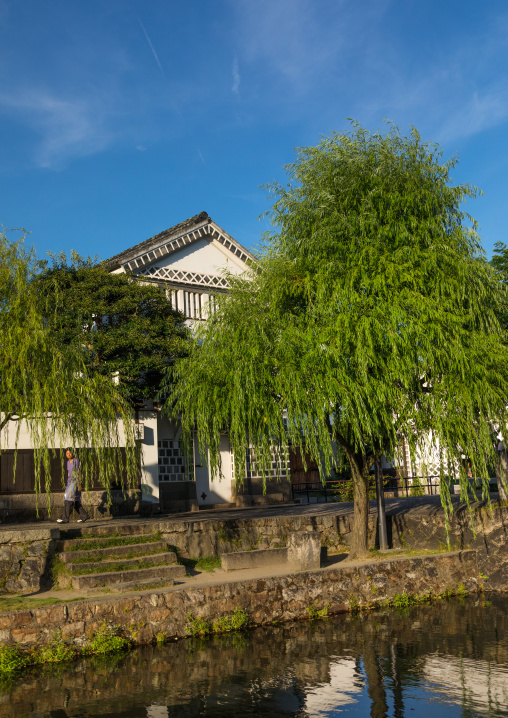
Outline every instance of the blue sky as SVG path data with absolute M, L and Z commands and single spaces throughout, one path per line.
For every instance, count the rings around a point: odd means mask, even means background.
M 316 144 L 322 134 L 348 129 L 346 118 L 353 117 L 370 130 L 379 129 L 387 116 L 405 131 L 413 123 L 425 139 L 441 142 L 446 155 L 460 154 L 453 181 L 477 184 L 485 194 L 467 208 L 479 221 L 483 244 L 489 255 L 495 241 L 506 241 L 508 170 L 508 5 L 507 1 L 437 0 L 186 0 L 0 0 L 0 224 L 7 228 L 25 227 L 40 254 L 73 250 L 106 258 L 203 210 L 246 247 L 255 247 L 266 224 L 257 217 L 270 206 L 260 185 L 272 179 L 284 180 L 283 166 L 294 159 L 293 147 Z

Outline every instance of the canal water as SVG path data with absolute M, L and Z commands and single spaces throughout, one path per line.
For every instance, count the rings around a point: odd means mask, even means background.
M 194 716 L 223 717 L 304 718 L 346 716 L 412 718 L 508 716 L 508 598 L 507 594 L 451 600 L 404 610 L 379 611 L 366 614 L 337 616 L 330 619 L 257 629 L 245 634 L 230 634 L 209 639 L 182 640 L 159 647 L 143 647 L 121 656 L 94 657 L 65 667 L 46 667 L 0 685 L 0 716 L 50 718 L 81 718 L 92 716 L 123 718 L 190 718 Z

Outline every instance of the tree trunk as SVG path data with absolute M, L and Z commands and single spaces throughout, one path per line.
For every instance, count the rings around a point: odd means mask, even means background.
M 367 679 L 367 687 L 369 696 L 371 700 L 371 709 L 370 714 L 371 718 L 386 718 L 388 711 L 388 706 L 383 674 L 381 667 L 382 662 L 384 662 L 383 657 L 378 657 L 376 653 L 379 646 L 378 642 L 366 641 L 363 651 L 363 658 L 364 668 Z
M 499 496 L 501 500 L 508 500 L 508 455 L 506 449 L 501 450 L 503 451 L 499 451 L 499 463 L 496 461 L 496 473 L 498 484 Z
M 369 470 L 366 461 L 358 461 L 350 456 L 350 461 L 353 483 L 354 512 L 351 546 L 348 560 L 365 557 L 368 553 L 368 527 L 369 505 Z

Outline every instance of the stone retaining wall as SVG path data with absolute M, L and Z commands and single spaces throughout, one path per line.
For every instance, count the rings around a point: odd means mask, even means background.
M 56 540 L 60 537 L 60 533 L 58 529 L 41 528 L 22 531 L 16 530 L 4 530 L 0 532 L 0 587 L 6 592 L 37 591 L 51 584 L 50 567 L 50 559 L 54 552 Z
M 195 558 L 239 551 L 285 547 L 289 533 L 297 531 L 313 531 L 321 533 L 321 544 L 333 552 L 347 550 L 350 545 L 353 514 L 289 514 L 270 517 L 226 520 L 183 520 L 161 519 L 157 526 L 168 543 L 177 547 L 183 556 Z M 490 578 L 484 580 L 487 590 L 508 590 L 508 507 L 495 508 L 492 513 L 488 508 L 476 505 L 473 512 L 474 532 L 467 509 L 461 508 L 456 510 L 450 520 L 450 544 L 453 549 L 474 549 L 478 551 L 478 559 L 481 571 Z M 387 515 L 389 543 L 394 548 L 430 549 L 446 548 L 447 540 L 443 510 L 441 506 L 425 504 L 419 507 L 412 506 Z M 370 515 L 369 520 L 369 545 L 374 547 L 377 539 L 376 530 L 377 515 Z
M 25 716 L 103 716 L 107 713 L 117 716 L 198 715 L 203 712 L 203 695 L 226 697 L 236 690 L 238 681 L 263 687 L 251 697 L 250 715 L 269 715 L 271 705 L 279 705 L 281 684 L 287 690 L 286 697 L 300 697 L 310 689 L 317 695 L 336 686 L 337 656 L 353 663 L 360 660 L 370 690 L 383 697 L 390 693 L 380 670 L 380 661 L 393 666 L 393 675 L 407 665 L 407 656 L 417 660 L 416 676 L 422 670 L 428 655 L 454 657 L 452 664 L 461 668 L 461 678 L 466 680 L 473 675 L 464 658 L 474 645 L 475 659 L 487 665 L 508 661 L 508 655 L 501 642 L 492 642 L 492 627 L 501 637 L 508 632 L 508 618 L 505 601 L 496 606 L 501 597 L 491 595 L 489 605 L 470 613 L 468 602 L 441 602 L 439 606 L 424 604 L 405 612 L 378 611 L 375 615 L 343 615 L 342 620 L 313 622 L 303 621 L 267 627 L 250 632 L 247 638 L 233 634 L 220 635 L 199 644 L 199 654 L 194 641 L 178 641 L 166 644 L 162 649 L 157 646 L 144 646 L 126 655 L 113 654 L 96 661 L 95 657 L 73 662 L 71 671 L 46 667 L 19 675 L 9 686 L 9 692 L 0 695 L 0 717 Z M 486 671 L 482 685 L 489 694 L 491 714 L 495 713 L 495 694 L 490 693 L 490 676 Z M 400 704 L 399 716 L 412 714 Z M 297 700 L 294 712 L 286 715 L 297 715 L 302 703 Z M 436 620 L 446 629 L 436 632 Z M 365 704 L 364 715 L 369 715 L 369 705 Z M 456 677 L 453 671 L 448 679 Z
M 167 637 L 183 637 L 188 614 L 215 620 L 240 608 L 248 612 L 256 625 L 308 618 L 307 607 L 323 608 L 328 605 L 330 614 L 343 612 L 358 604 L 369 604 L 403 593 L 418 593 L 431 590 L 439 594 L 447 589 L 456 590 L 461 583 L 467 591 L 477 591 L 479 587 L 477 558 L 474 550 L 411 558 L 399 558 L 376 562 L 361 562 L 267 578 L 217 584 L 201 587 L 175 588 L 162 591 L 129 596 L 88 600 L 30 610 L 0 614 L 0 644 L 17 643 L 24 646 L 42 645 L 50 640 L 55 631 L 61 631 L 64 639 L 80 645 L 105 622 L 117 625 L 137 644 L 149 643 L 161 632 Z

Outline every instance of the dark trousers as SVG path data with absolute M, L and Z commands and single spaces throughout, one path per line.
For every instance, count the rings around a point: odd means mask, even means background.
M 65 522 L 69 522 L 70 515 L 72 508 L 79 512 L 79 515 L 82 520 L 87 520 L 89 517 L 82 505 L 81 500 L 72 500 L 70 501 L 64 500 L 63 519 Z

